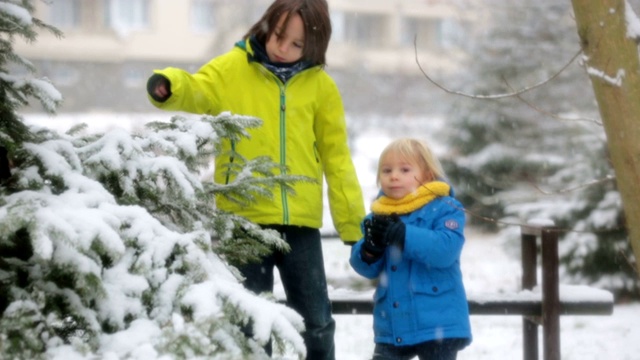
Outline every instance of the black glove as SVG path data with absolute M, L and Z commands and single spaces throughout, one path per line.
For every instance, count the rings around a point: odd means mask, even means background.
M 387 245 L 383 243 L 379 242 L 379 238 L 374 238 L 374 228 L 373 221 L 369 219 L 364 220 L 364 241 L 360 251 L 361 258 L 368 264 L 375 262 L 383 255 Z
M 378 244 L 383 244 L 387 246 L 391 245 L 396 246 L 402 250 L 404 247 L 406 228 L 404 223 L 402 222 L 397 214 L 393 214 L 388 216 L 384 215 L 373 215 L 372 235 L 373 241 Z
M 169 80 L 163 76 L 159 74 L 154 74 L 147 80 L 147 92 L 155 101 L 160 102 L 164 102 L 172 95 L 171 90 L 171 86 Z M 158 96 L 155 92 L 156 87 L 161 84 L 168 90 L 166 95 L 162 97 Z

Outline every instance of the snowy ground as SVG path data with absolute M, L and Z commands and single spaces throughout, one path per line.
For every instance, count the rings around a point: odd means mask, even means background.
M 640 327 L 636 325 L 640 317 L 640 303 L 615 305 L 613 316 L 565 316 L 561 318 L 561 341 L 562 359 L 569 360 L 635 360 L 640 359 Z M 520 277 L 520 266 L 517 258 L 502 251 L 502 245 L 498 239 L 467 230 L 467 239 L 461 260 L 467 293 L 480 293 L 494 291 L 517 291 Z M 459 354 L 458 360 L 507 360 L 522 359 L 522 347 L 521 318 L 517 316 L 475 316 L 471 317 L 474 342 Z M 336 337 L 336 360 L 361 360 L 370 359 L 373 348 L 372 315 L 336 315 L 337 328 Z M 354 281 L 363 284 L 362 278 L 351 269 L 348 263 L 349 248 L 338 241 L 329 240 L 324 241 L 325 263 L 328 279 L 332 291 L 344 288 Z M 540 334 L 540 357 L 542 357 L 542 334 Z

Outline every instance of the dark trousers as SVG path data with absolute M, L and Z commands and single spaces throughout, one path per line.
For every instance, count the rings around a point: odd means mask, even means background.
M 436 341 L 430 341 L 408 346 L 396 346 L 389 344 L 376 344 L 372 360 L 406 360 L 413 359 L 416 355 L 421 360 L 456 360 L 458 351 L 463 348 L 466 343 L 466 339 L 444 339 Z
M 305 227 L 289 226 L 264 226 L 263 227 L 278 230 L 292 249 L 287 253 L 276 251 L 263 259 L 262 263 L 254 263 L 245 265 L 239 268 L 245 279 L 244 286 L 255 293 L 272 292 L 274 285 L 274 266 L 278 268 L 287 299 L 287 305 L 296 311 L 304 318 L 305 328 L 303 335 L 307 351 L 307 359 L 330 360 L 335 359 L 334 337 L 335 329 L 335 323 L 331 313 L 331 306 L 328 296 L 326 278 L 319 230 Z

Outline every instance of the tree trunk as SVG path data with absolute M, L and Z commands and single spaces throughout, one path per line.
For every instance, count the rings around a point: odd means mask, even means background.
M 616 175 L 617 186 L 622 198 L 629 238 L 635 256 L 638 273 L 640 273 L 640 192 L 637 188 L 640 184 L 640 67 L 636 40 L 628 37 L 625 19 L 625 0 L 572 0 L 578 31 L 584 56 L 584 65 L 590 77 L 605 130 L 611 159 Z

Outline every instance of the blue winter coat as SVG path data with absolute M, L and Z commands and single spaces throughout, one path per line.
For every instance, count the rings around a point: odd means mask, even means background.
M 381 259 L 369 265 L 360 258 L 360 250 L 364 242 L 363 238 L 353 246 L 350 263 L 356 272 L 369 279 L 379 278 L 374 297 L 374 342 L 379 343 L 401 345 L 412 345 L 432 340 L 447 338 L 464 338 L 471 342 L 471 333 L 468 306 L 460 266 L 460 257 L 465 239 L 464 235 L 465 215 L 462 205 L 452 197 L 439 197 L 413 212 L 400 217 L 406 226 L 405 246 L 401 253 L 397 247 L 389 247 Z

